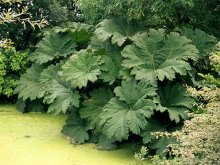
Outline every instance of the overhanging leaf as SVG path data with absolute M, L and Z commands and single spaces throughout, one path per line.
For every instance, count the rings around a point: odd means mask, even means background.
M 68 118 L 66 122 L 66 126 L 65 124 L 61 132 L 65 135 L 71 138 L 73 143 L 77 143 L 79 144 L 83 143 L 87 140 L 89 139 L 89 135 L 87 131 L 91 129 L 91 127 L 87 121 L 85 120 L 80 119 L 80 116 L 76 113 L 78 112 L 72 111 Z
M 116 144 L 115 143 L 116 139 L 112 138 L 110 139 L 103 135 L 102 134 L 99 138 L 98 142 L 97 146 L 98 144 L 98 149 L 105 150 L 113 150 L 117 148 Z
M 136 80 L 131 80 L 129 81 L 124 81 L 122 82 L 122 86 L 116 87 L 114 91 L 116 95 L 119 99 L 119 100 L 124 101 L 128 104 L 134 105 L 137 101 L 139 99 L 143 99 L 147 97 L 148 96 L 153 96 L 157 95 L 155 87 L 151 86 L 151 84 L 145 81 L 140 81 L 138 84 Z
M 65 23 L 65 25 L 61 25 L 61 27 L 56 27 L 55 26 L 54 31 L 58 33 L 60 32 L 65 33 L 63 32 L 68 32 L 69 34 L 72 38 L 77 44 L 77 45 L 85 43 L 89 41 L 91 36 L 92 36 L 90 30 L 91 32 L 91 26 L 83 23 L 75 22 L 67 22 L 69 23 Z

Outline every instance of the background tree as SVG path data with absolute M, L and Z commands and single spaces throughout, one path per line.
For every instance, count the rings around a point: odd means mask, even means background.
M 220 17 L 219 19 L 220 11 L 220 0 L 162 0 L 117 0 L 93 0 L 89 1 L 85 0 L 78 0 L 77 5 L 82 12 L 82 16 L 86 22 L 94 24 L 98 23 L 99 21 L 103 19 L 123 17 L 129 20 L 136 20 L 137 24 L 141 24 L 150 27 L 164 27 L 172 29 L 178 26 L 187 25 L 187 24 L 195 28 L 199 28 L 207 32 L 207 33 L 215 35 L 216 37 L 220 37 L 220 32 L 218 27 L 220 26 Z

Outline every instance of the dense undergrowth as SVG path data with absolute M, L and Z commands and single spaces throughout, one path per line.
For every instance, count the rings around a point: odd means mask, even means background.
M 204 85 L 198 89 L 190 87 L 188 89 L 192 96 L 198 99 L 198 109 L 197 113 L 191 113 L 192 119 L 185 121 L 182 129 L 178 131 L 171 133 L 158 132 L 157 135 L 164 137 L 175 137 L 179 143 L 174 145 L 170 145 L 169 155 L 173 157 L 173 158 L 167 160 L 165 159 L 160 159 L 156 155 L 153 159 L 153 164 L 165 164 L 167 165 L 172 164 L 176 165 L 181 164 L 196 164 L 200 165 L 215 164 L 219 164 L 220 160 L 219 150 L 220 148 L 220 133 L 219 135 L 220 127 L 219 128 L 220 120 L 220 112 L 219 114 L 220 106 L 220 101 L 219 76 L 220 72 L 219 68 L 220 64 L 219 43 L 217 46 L 217 50 L 212 53 L 210 57 L 210 62 L 213 68 L 213 71 L 216 71 L 217 76 L 206 75 L 200 74 L 205 78 Z
M 163 13 L 160 9 L 159 1 L 154 2 L 138 1 L 151 7 L 147 8 L 142 7 L 133 1 L 129 3 L 124 1 L 120 3 L 115 1 L 112 5 L 105 2 L 99 3 L 95 0 L 87 4 L 82 0 L 76 3 L 78 7 L 69 4 L 65 6 L 64 0 L 57 3 L 53 1 L 55 7 L 43 10 L 52 12 L 46 13 L 47 17 L 35 17 L 41 19 L 49 18 L 61 12 L 56 5 L 64 6 L 67 16 L 72 9 L 77 16 L 74 20 L 79 20 L 96 25 L 77 22 L 73 22 L 72 16 L 67 20 L 62 17 L 58 20 L 49 19 L 50 26 L 31 38 L 39 41 L 35 46 L 31 45 L 31 52 L 26 61 L 26 56 L 18 61 L 19 65 L 29 63 L 30 67 L 21 75 L 13 94 L 18 95 L 17 107 L 22 112 L 28 112 L 37 111 L 55 114 L 64 113 L 69 116 L 61 132 L 66 136 L 70 137 L 72 142 L 79 144 L 89 142 L 97 143 L 100 149 L 114 149 L 122 142 L 134 142 L 147 147 L 150 155 L 158 154 L 160 157 L 177 155 L 174 148 L 167 151 L 167 146 L 184 144 L 185 132 L 190 129 L 186 122 L 196 122 L 191 125 L 194 129 L 197 124 L 202 124 L 197 116 L 202 118 L 210 113 L 198 114 L 204 111 L 200 106 L 194 104 L 196 100 L 205 104 L 210 101 L 191 97 L 186 89 L 187 85 L 192 87 L 204 89 L 204 85 L 200 80 L 204 78 L 219 88 L 219 80 L 214 77 L 219 77 L 219 64 L 215 64 L 219 57 L 218 52 L 211 56 L 211 64 L 209 60 L 210 53 L 214 51 L 218 39 L 210 34 L 217 34 L 218 29 L 212 28 L 207 31 L 208 26 L 199 26 L 200 16 L 196 17 L 195 5 L 200 1 L 191 1 L 184 3 L 180 0 L 172 3 L 176 10 L 176 16 L 166 3 L 162 4 Z M 95 15 L 91 20 L 91 6 L 102 15 Z M 199 5 L 197 10 L 202 8 L 206 17 L 205 9 L 209 9 L 214 3 L 209 6 Z M 179 136 L 172 136 L 183 126 L 182 131 Z M 159 136 L 157 132 L 165 132 L 166 136 Z M 219 8 L 215 6 L 216 11 L 211 13 L 214 17 Z M 105 3 L 105 11 L 99 8 Z M 207 22 L 211 24 L 212 20 L 205 17 Z M 181 152 L 189 149 L 184 145 Z M 152 14 L 150 18 L 145 19 L 148 13 Z M 15 74 L 8 70 L 7 75 Z M 2 61 L 2 66 L 5 66 L 6 61 Z M 38 10 L 32 6 L 30 10 Z M 35 3 L 42 7 L 46 4 L 40 4 Z M 5 59 L 7 53 L 2 53 Z M 136 11 L 141 11 L 139 16 Z M 185 160 L 183 155 L 180 160 Z M 200 135 L 194 138 L 200 139 Z M 217 20 L 213 25 L 218 24 Z M 23 47 L 28 47 L 26 43 Z M 20 50 L 22 46 L 17 46 Z M 199 75 L 196 73 L 204 73 Z

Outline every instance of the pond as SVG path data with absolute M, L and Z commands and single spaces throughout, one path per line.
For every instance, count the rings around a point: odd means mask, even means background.
M 55 116 L 48 114 L 42 114 L 34 113 L 22 114 L 16 111 L 15 106 L 11 105 L 0 105 L 0 165 L 128 165 L 132 160 L 134 152 L 130 147 L 126 146 L 120 149 L 112 151 L 103 151 L 97 150 L 95 144 L 74 145 L 69 142 L 60 132 L 61 128 L 65 121 L 66 117 L 65 115 L 61 115 Z

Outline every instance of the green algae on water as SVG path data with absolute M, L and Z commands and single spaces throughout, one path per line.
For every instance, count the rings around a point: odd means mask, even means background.
M 128 165 L 132 160 L 134 152 L 127 148 L 111 151 L 101 151 L 96 149 L 96 145 L 94 144 L 72 145 L 60 132 L 61 129 L 65 121 L 66 117 L 65 115 L 61 115 L 55 116 L 48 114 L 44 114 L 32 113 L 22 114 L 16 111 L 15 107 L 12 105 L 0 105 L 0 165 Z

